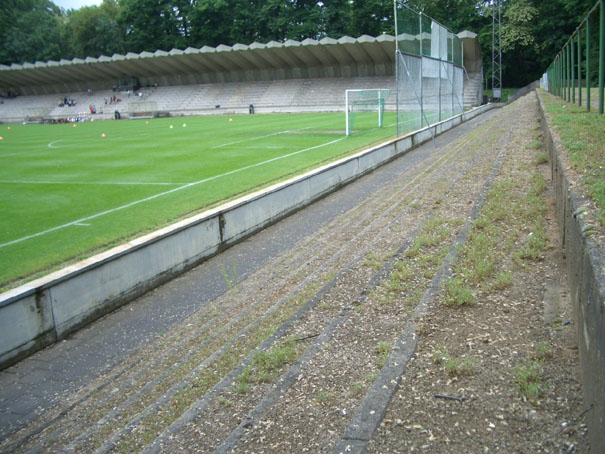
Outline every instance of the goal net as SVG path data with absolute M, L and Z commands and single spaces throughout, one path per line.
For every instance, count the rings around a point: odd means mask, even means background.
M 128 114 L 130 119 L 154 118 L 158 116 L 158 106 L 156 101 L 135 101 L 129 103 L 128 108 Z
M 354 132 L 361 129 L 369 129 L 383 126 L 385 105 L 385 100 L 391 94 L 391 89 L 368 89 L 358 90 L 346 90 L 345 94 L 346 110 L 346 135 L 349 136 Z

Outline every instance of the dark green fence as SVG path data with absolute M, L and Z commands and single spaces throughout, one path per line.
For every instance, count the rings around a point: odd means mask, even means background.
M 599 0 L 590 11 L 563 47 L 545 73 L 547 88 L 549 92 L 560 97 L 569 102 L 576 103 L 581 106 L 586 106 L 587 111 L 597 106 L 600 114 L 604 113 L 605 46 L 605 0 Z

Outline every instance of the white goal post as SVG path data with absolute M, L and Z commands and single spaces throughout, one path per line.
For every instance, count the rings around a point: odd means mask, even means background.
M 352 134 L 356 116 L 361 112 L 377 112 L 377 126 L 382 128 L 384 113 L 385 101 L 392 91 L 391 89 L 349 89 L 345 91 L 346 114 L 346 135 L 348 136 Z

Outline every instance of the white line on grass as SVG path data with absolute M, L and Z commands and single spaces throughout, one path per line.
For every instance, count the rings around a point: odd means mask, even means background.
M 185 189 L 246 170 L 264 165 L 278 160 L 283 159 L 302 153 L 333 144 L 346 139 L 346 136 L 329 142 L 300 150 L 288 154 L 250 165 L 224 173 L 186 184 L 170 190 L 160 193 L 108 210 L 98 213 L 58 226 L 8 242 L 0 244 L 0 248 L 18 243 L 50 233 L 68 227 L 85 223 L 93 219 L 122 210 L 126 209 L 139 204 Z
M 55 144 L 62 141 L 67 140 L 65 139 L 58 139 L 60 140 L 56 140 L 52 142 L 48 143 L 48 147 L 51 148 L 57 148 L 59 147 L 55 147 L 54 144 Z
M 280 131 L 265 135 L 253 137 L 236 141 L 215 146 L 213 149 L 220 148 L 228 147 L 228 146 L 240 143 L 247 142 L 255 140 L 274 136 L 289 133 L 293 130 L 283 130 L 285 131 Z M 312 128 L 311 127 L 311 126 L 303 128 L 297 129 L 294 131 L 301 131 Z
M 261 136 L 254 137 L 246 139 L 236 141 L 224 144 L 218 145 L 213 147 L 213 149 L 219 148 L 223 148 L 228 146 L 236 144 L 250 141 L 263 138 L 274 136 L 286 133 L 289 131 L 280 131 L 278 132 L 277 132 Z
M 232 149 L 241 150 L 252 149 L 250 150 L 259 149 L 295 149 L 299 147 L 278 146 L 262 146 L 254 147 L 246 146 L 248 147 L 236 146 L 224 146 L 221 148 Z

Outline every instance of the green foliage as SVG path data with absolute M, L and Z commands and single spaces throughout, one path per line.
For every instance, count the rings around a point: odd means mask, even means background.
M 0 64 L 4 64 L 54 60 L 59 60 L 63 55 L 65 50 L 62 45 L 63 41 L 61 35 L 61 25 L 64 18 L 61 10 L 48 0 L 3 0 L 3 4 L 0 10 L 0 44 Z
M 88 56 L 97 57 L 103 55 L 111 55 L 124 52 L 123 34 L 117 21 L 118 6 L 115 0 L 106 0 L 101 7 L 84 7 L 78 10 L 68 12 L 64 35 L 70 44 L 73 57 L 84 58 Z
M 436 345 L 433 349 L 431 354 L 432 356 L 432 360 L 434 364 L 439 365 L 450 360 L 451 357 L 449 353 L 445 347 L 441 345 Z
M 497 274 L 495 282 L 494 283 L 494 288 L 498 290 L 501 290 L 511 286 L 513 283 L 513 277 L 511 272 L 509 271 L 504 271 Z
M 534 33 L 533 23 L 538 15 L 538 10 L 530 4 L 529 0 L 511 0 L 507 3 L 508 7 L 504 11 L 504 15 L 502 29 L 502 51 L 505 52 L 513 50 L 517 48 L 525 48 L 534 45 L 536 40 Z
M 273 383 L 277 378 L 277 374 L 281 367 L 294 361 L 302 347 L 296 343 L 293 339 L 289 339 L 279 345 L 275 346 L 269 350 L 256 352 L 250 366 L 246 367 L 238 377 L 236 381 L 235 391 L 240 394 L 248 393 L 251 383 Z
M 446 372 L 453 377 L 472 375 L 476 369 L 477 359 L 471 356 L 453 357 L 443 345 L 436 345 L 433 349 L 431 353 L 433 363 L 437 365 L 443 365 Z
M 513 373 L 518 389 L 522 396 L 530 402 L 536 404 L 543 393 L 541 381 L 541 372 L 539 362 L 530 360 L 529 360 L 521 364 L 517 364 L 513 369 Z
M 446 305 L 455 307 L 468 305 L 474 303 L 474 298 L 470 286 L 464 282 L 461 278 L 452 278 L 447 283 L 447 292 L 445 300 Z
M 389 343 L 384 341 L 382 341 L 377 344 L 375 348 L 375 352 L 377 356 L 376 360 L 376 364 L 381 367 L 386 363 L 389 354 L 391 350 L 391 347 Z
M 546 152 L 538 152 L 536 155 L 536 162 L 535 160 L 536 165 L 546 164 L 548 161 L 548 156 Z
M 445 369 L 448 374 L 453 377 L 466 376 L 472 375 L 474 373 L 476 366 L 476 359 L 469 356 L 458 358 L 451 358 L 447 360 L 444 366 Z
M 265 0 L 106 0 L 99 6 L 84 7 L 78 10 L 63 11 L 49 0 L 4 0 L 0 15 L 0 64 L 54 60 L 65 58 L 106 55 L 118 53 L 179 49 L 227 44 L 293 40 L 329 37 L 394 34 L 392 0 L 299 0 L 295 1 Z M 595 0 L 504 0 L 503 4 L 503 26 L 502 30 L 504 85 L 520 87 L 538 78 L 593 4 Z M 466 29 L 477 33 L 484 57 L 485 75 L 489 77 L 491 68 L 492 20 L 491 2 L 484 0 L 398 0 L 403 4 L 432 17 L 456 33 Z M 596 44 L 593 48 L 594 57 L 598 50 Z
M 581 181 L 598 208 L 596 215 L 601 225 L 605 227 L 605 145 L 605 117 L 593 111 L 587 113 L 584 107 L 578 106 L 553 97 L 544 97 L 546 108 L 560 136 L 572 166 L 581 177 Z

